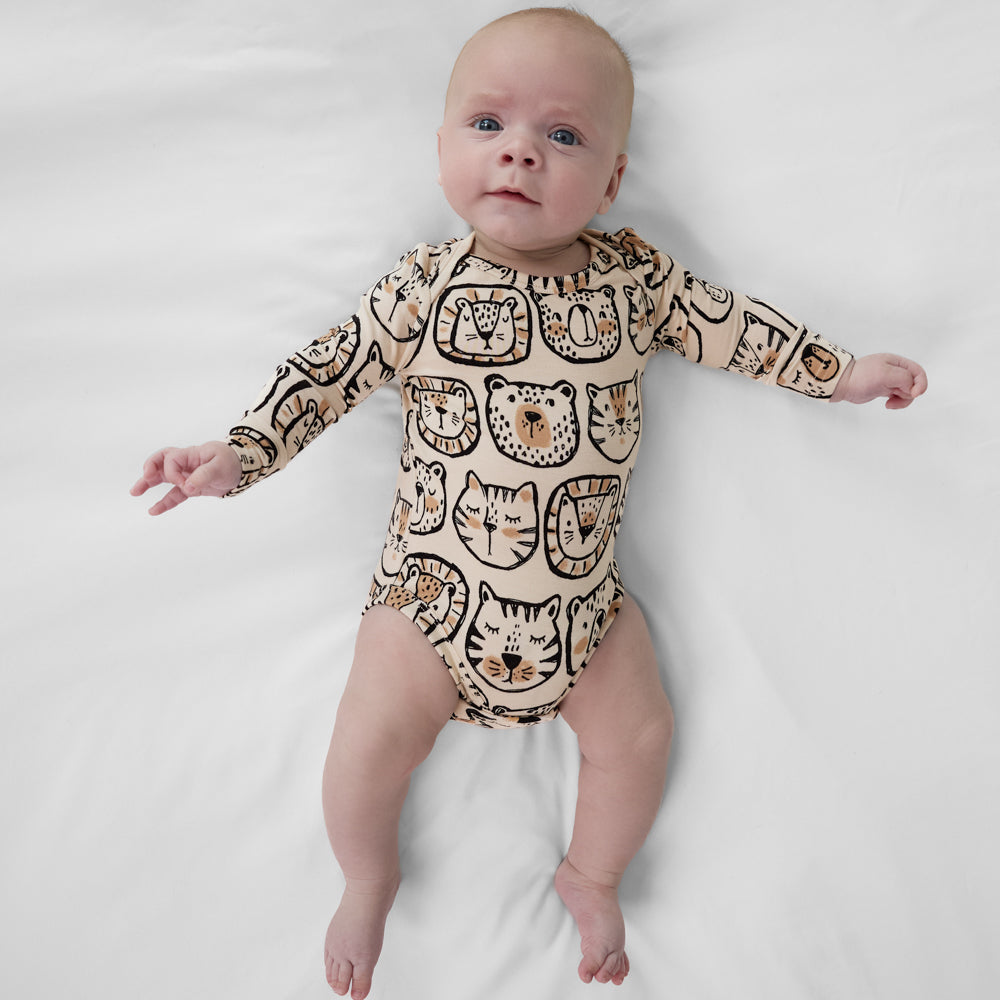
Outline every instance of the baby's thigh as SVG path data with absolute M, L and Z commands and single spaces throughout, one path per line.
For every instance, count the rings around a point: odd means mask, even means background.
M 588 744 L 598 746 L 604 743 L 613 746 L 631 743 L 637 735 L 650 730 L 672 732 L 673 716 L 661 679 L 653 645 L 643 614 L 632 598 L 626 593 L 621 609 L 584 669 L 579 680 L 560 705 L 560 713 L 579 737 L 582 749 Z
M 458 704 L 458 692 L 446 665 L 420 628 L 396 610 L 385 606 L 374 606 L 363 616 L 358 632 L 353 663 L 338 710 L 336 729 L 357 743 L 375 740 L 396 744 L 400 751 L 428 752 L 438 733 L 451 716 Z

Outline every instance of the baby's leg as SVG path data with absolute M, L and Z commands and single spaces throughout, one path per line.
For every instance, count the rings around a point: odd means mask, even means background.
M 622 876 L 650 830 L 662 798 L 673 725 L 672 711 L 663 689 L 646 623 L 638 606 L 626 595 L 622 608 L 577 683 L 561 704 L 561 714 L 577 734 L 581 753 L 578 799 L 572 838 L 566 857 L 556 873 L 556 888 L 579 926 L 583 958 L 578 969 L 581 980 L 621 983 L 629 969 L 624 947 L 624 924 L 616 892 Z
M 455 709 L 458 698 L 456 687 L 445 665 L 419 628 L 394 609 L 377 605 L 363 617 L 357 639 L 353 666 L 339 707 L 324 774 L 323 789 L 324 812 L 331 845 L 347 882 L 343 897 L 327 933 L 325 953 L 327 980 L 336 993 L 360 1000 L 369 993 L 373 969 L 382 945 L 385 922 L 399 885 L 398 824 L 412 772 L 428 755 L 438 734 Z

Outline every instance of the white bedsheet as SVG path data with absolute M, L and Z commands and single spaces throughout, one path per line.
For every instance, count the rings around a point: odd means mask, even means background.
M 647 372 L 644 446 L 618 551 L 627 585 L 647 613 L 678 722 L 665 807 L 623 886 L 633 973 L 620 991 L 576 982 L 577 935 L 550 885 L 573 819 L 576 746 L 562 722 L 511 734 L 450 725 L 415 781 L 403 820 L 405 882 L 389 925 L 373 997 L 414 1000 L 668 996 L 678 1000 L 995 997 L 999 988 L 997 578 L 1000 160 L 999 12 L 984 0 L 758 0 L 593 0 L 586 8 L 620 37 L 634 58 L 638 97 L 626 183 L 606 226 L 630 225 L 705 278 L 768 298 L 854 352 L 897 351 L 925 364 L 932 390 L 907 412 L 818 404 L 663 356 Z M 155 521 L 127 491 L 149 451 L 224 434 L 278 361 L 353 312 L 357 296 L 414 243 L 462 232 L 436 185 L 435 135 L 444 87 L 459 44 L 507 3 L 284 0 L 35 0 L 0 10 L 3 489 L 3 605 L 0 689 L 0 995 L 11 998 L 310 1000 L 326 996 L 321 943 L 341 887 L 322 824 L 318 790 L 325 751 L 371 569 L 383 540 L 398 452 L 398 394 L 385 388 L 281 475 L 235 501 L 195 501 Z

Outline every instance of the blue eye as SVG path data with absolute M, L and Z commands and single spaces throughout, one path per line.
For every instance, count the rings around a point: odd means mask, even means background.
M 484 117 L 476 120 L 473 124 L 473 128 L 480 131 L 486 131 L 491 132 L 500 131 L 501 127 L 495 119 L 488 117 Z
M 573 132 L 567 129 L 557 129 L 548 137 L 553 141 L 559 144 L 570 145 L 570 146 L 579 144 L 579 140 Z

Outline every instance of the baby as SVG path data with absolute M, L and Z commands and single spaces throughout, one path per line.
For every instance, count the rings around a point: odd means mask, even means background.
M 517 12 L 488 24 L 465 45 L 453 69 L 438 137 L 441 185 L 450 204 L 472 229 L 467 237 L 417 247 L 363 297 L 356 315 L 284 362 L 226 441 L 159 451 L 146 462 L 133 496 L 164 483 L 173 487 L 150 511 L 165 513 L 189 497 L 234 495 L 288 463 L 314 437 L 395 374 L 401 378 L 405 439 L 388 535 L 358 633 L 355 656 L 335 723 L 323 782 L 328 835 L 347 884 L 326 936 L 326 975 L 335 993 L 366 997 L 399 881 L 398 824 L 410 777 L 450 717 L 488 727 L 526 725 L 561 715 L 578 736 L 581 758 L 572 842 L 555 874 L 555 888 L 576 921 L 581 939 L 580 979 L 620 985 L 630 970 L 617 887 L 654 821 L 662 797 L 673 722 L 643 615 L 623 587 L 612 552 L 642 428 L 641 380 L 648 358 L 663 350 L 816 398 L 864 403 L 883 396 L 891 409 L 907 407 L 928 385 L 920 365 L 889 354 L 855 359 L 771 306 L 696 279 L 627 229 L 611 235 L 584 228 L 614 203 L 624 175 L 633 89 L 628 61 L 612 37 L 583 14 L 548 7 Z

